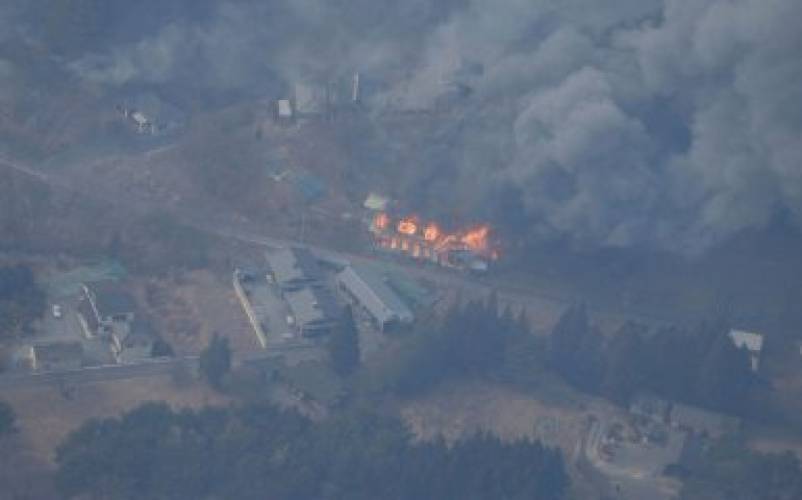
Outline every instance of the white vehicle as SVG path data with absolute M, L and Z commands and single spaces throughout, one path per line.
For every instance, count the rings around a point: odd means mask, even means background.
M 61 306 L 58 304 L 54 304 L 52 307 L 52 314 L 54 318 L 58 319 L 62 318 L 63 315 Z

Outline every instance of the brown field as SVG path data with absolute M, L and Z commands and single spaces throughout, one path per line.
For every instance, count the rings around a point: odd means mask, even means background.
M 171 375 L 160 375 L 151 377 L 86 384 L 71 387 L 67 398 L 57 386 L 9 390 L 2 397 L 14 407 L 17 417 L 18 437 L 26 456 L 31 460 L 43 463 L 51 463 L 56 446 L 70 433 L 88 419 L 115 416 L 150 401 L 164 401 L 174 407 L 196 407 L 225 404 L 228 400 L 198 381 L 187 379 L 180 383 Z
M 406 404 L 401 409 L 401 415 L 417 438 L 426 440 L 441 436 L 450 441 L 481 431 L 491 432 L 506 440 L 526 439 L 540 439 L 546 444 L 560 447 L 568 458 L 572 456 L 584 431 L 588 414 L 581 406 L 570 405 L 560 406 L 545 403 L 531 396 L 503 386 L 481 382 L 448 384 L 428 395 Z
M 149 279 L 144 285 L 144 296 L 143 305 L 146 305 L 158 331 L 173 347 L 177 355 L 197 354 L 206 346 L 215 332 L 229 339 L 229 344 L 234 352 L 247 352 L 260 348 L 229 282 L 206 271 L 195 271 L 175 278 Z

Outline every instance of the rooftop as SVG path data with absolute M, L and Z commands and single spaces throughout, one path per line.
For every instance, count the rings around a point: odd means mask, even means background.
M 79 303 L 77 310 L 86 322 L 91 334 L 93 335 L 97 332 L 99 325 L 98 321 L 96 317 L 93 309 L 88 299 L 82 298 Z
M 736 329 L 732 329 L 729 333 L 731 339 L 738 348 L 745 347 L 751 352 L 759 352 L 762 350 L 763 340 L 763 335 Z
M 338 319 L 340 315 L 340 309 L 331 294 L 321 289 L 303 288 L 302 290 L 286 292 L 285 297 L 297 325 L 303 329 L 325 328 L 333 325 Z
M 112 316 L 118 314 L 127 314 L 136 311 L 136 304 L 132 296 L 124 290 L 122 286 L 117 282 L 109 281 L 102 281 L 86 285 L 89 290 L 94 294 L 94 301 L 100 315 L 105 316 Z
M 363 206 L 370 210 L 379 211 L 383 211 L 387 210 L 389 202 L 388 198 L 375 193 L 370 193 L 364 202 Z
M 309 250 L 301 247 L 293 247 L 274 251 L 270 251 L 265 254 L 268 264 L 276 282 L 280 285 L 291 285 L 319 280 L 322 276 L 322 272 L 315 258 Z
M 277 103 L 278 116 L 282 117 L 287 118 L 292 116 L 292 108 L 290 100 L 286 99 L 280 99 Z
M 386 283 L 380 276 L 364 268 L 349 266 L 338 275 L 338 282 L 349 290 L 361 304 L 378 321 L 382 323 L 394 320 L 405 322 L 410 322 L 414 320 L 414 316 L 412 312 L 400 298 Z

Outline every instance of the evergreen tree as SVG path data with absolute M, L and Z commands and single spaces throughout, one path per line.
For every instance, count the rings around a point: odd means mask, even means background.
M 644 351 L 644 337 L 647 330 L 644 326 L 632 323 L 627 323 L 619 330 L 608 344 L 606 351 L 606 366 L 600 389 L 603 395 L 614 402 L 624 406 L 628 405 L 630 398 L 643 387 L 644 371 L 642 365 L 642 358 Z
M 715 341 L 699 367 L 698 380 L 696 387 L 696 397 L 699 402 L 718 410 L 736 414 L 743 414 L 747 409 L 749 395 L 753 381 L 753 375 L 748 352 L 744 349 L 737 348 L 728 335 L 722 334 Z
M 358 331 L 353 316 L 353 311 L 349 305 L 345 310 L 340 325 L 335 329 L 330 338 L 327 345 L 332 366 L 335 371 L 342 376 L 347 376 L 354 372 L 359 365 L 360 361 L 360 352 Z
M 16 418 L 13 408 L 5 401 L 0 401 L 0 436 L 13 432 Z
M 220 389 L 224 377 L 230 372 L 231 366 L 231 352 L 227 338 L 220 337 L 216 332 L 208 345 L 201 353 L 199 363 L 199 367 L 200 371 L 212 387 Z
M 575 359 L 575 354 L 583 343 L 583 339 L 587 336 L 590 328 L 585 304 L 578 304 L 570 307 L 563 313 L 552 331 L 550 350 L 550 358 L 553 368 L 560 373 L 565 373 L 571 366 Z

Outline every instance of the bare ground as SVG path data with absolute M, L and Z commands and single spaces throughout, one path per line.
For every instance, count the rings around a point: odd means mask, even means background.
M 177 355 L 198 354 L 208 343 L 214 332 L 229 339 L 229 344 L 234 352 L 250 352 L 260 348 L 229 282 L 207 271 L 195 271 L 178 277 L 150 279 L 144 284 L 144 301 L 159 332 L 173 347 Z
M 58 444 L 71 432 L 77 428 L 87 419 L 115 416 L 150 401 L 164 401 L 176 408 L 226 404 L 228 399 L 199 382 L 188 378 L 179 381 L 172 375 L 160 375 L 151 377 L 87 384 L 69 388 L 67 397 L 64 390 L 55 386 L 12 390 L 5 393 L 2 397 L 11 404 L 17 415 L 18 438 L 26 460 L 39 463 L 52 464 L 53 454 Z
M 449 383 L 428 395 L 406 404 L 401 408 L 401 415 L 417 438 L 426 440 L 441 436 L 449 441 L 481 431 L 491 432 L 506 440 L 527 439 L 539 439 L 548 445 L 560 447 L 567 457 L 571 457 L 584 431 L 588 412 L 581 407 L 572 405 L 560 406 L 545 403 L 531 396 L 504 386 L 484 382 Z

